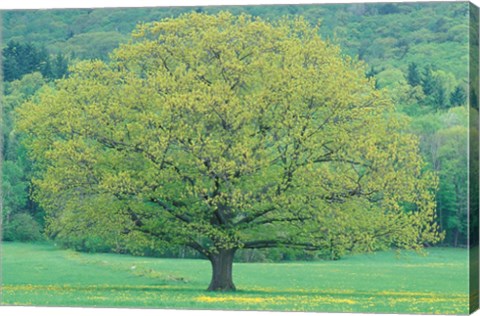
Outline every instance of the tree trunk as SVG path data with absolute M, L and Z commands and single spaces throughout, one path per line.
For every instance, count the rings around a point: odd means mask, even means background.
M 233 283 L 232 274 L 233 261 L 235 249 L 230 249 L 226 250 L 220 250 L 218 253 L 210 255 L 210 260 L 212 267 L 212 277 L 211 282 L 207 290 L 210 291 L 235 291 L 236 289 Z
M 454 247 L 458 247 L 459 231 L 459 229 L 455 229 L 454 236 Z

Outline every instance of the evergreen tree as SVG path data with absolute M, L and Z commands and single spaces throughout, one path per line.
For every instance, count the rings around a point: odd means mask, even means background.
M 407 78 L 408 84 L 412 86 L 413 87 L 417 86 L 421 84 L 421 77 L 416 63 L 410 63 L 408 66 L 408 71 Z
M 19 79 L 26 74 L 38 71 L 42 72 L 43 75 L 48 72 L 49 57 L 45 48 L 39 49 L 32 44 L 28 43 L 21 43 L 13 41 L 10 41 L 2 51 L 3 59 L 3 67 L 4 81 L 9 82 Z
M 62 53 L 60 53 L 56 55 L 56 56 L 53 63 L 53 77 L 54 79 L 58 79 L 64 77 L 68 72 L 68 61 Z
M 3 73 L 4 81 L 11 81 L 19 78 L 18 75 L 20 72 L 20 66 L 18 62 L 19 58 L 18 57 L 18 43 L 14 42 L 15 41 L 10 41 L 7 45 L 2 51 L 3 59 L 2 63 L 3 65 Z
M 459 85 L 455 89 L 450 95 L 450 102 L 452 106 L 457 106 L 464 105 L 466 102 L 466 94 L 464 89 Z
M 433 100 L 435 108 L 439 109 L 440 108 L 446 108 L 448 107 L 447 96 L 444 85 L 441 80 L 437 79 L 438 80 L 434 80 L 433 91 Z
M 52 78 L 53 76 L 53 72 L 51 63 L 50 58 L 46 58 L 44 62 L 41 65 L 40 73 L 41 73 L 44 78 Z
M 432 95 L 435 91 L 435 80 L 431 66 L 428 66 L 424 68 L 423 75 L 421 79 L 421 84 L 424 94 L 428 96 Z
M 374 78 L 375 82 L 375 89 L 379 89 L 378 79 L 374 77 L 381 71 L 376 69 L 372 65 L 371 68 L 365 74 L 367 78 Z

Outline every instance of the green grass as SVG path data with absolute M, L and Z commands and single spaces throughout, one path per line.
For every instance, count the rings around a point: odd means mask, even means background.
M 428 249 L 426 256 L 405 252 L 401 253 L 391 252 L 351 256 L 338 261 L 275 263 L 235 263 L 234 268 L 234 281 L 239 291 L 232 293 L 211 293 L 205 291 L 210 278 L 210 263 L 203 260 L 161 259 L 108 254 L 86 254 L 65 250 L 60 250 L 49 244 L 39 244 L 3 243 L 3 304 L 10 305 L 144 307 L 159 308 L 198 309 L 270 310 L 291 311 L 414 313 L 466 314 L 468 310 L 468 252 L 463 249 Z

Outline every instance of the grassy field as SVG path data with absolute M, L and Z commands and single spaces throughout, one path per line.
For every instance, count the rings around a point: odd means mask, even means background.
M 39 244 L 3 243 L 3 305 L 16 305 L 146 307 L 159 308 L 305 311 L 340 312 L 423 313 L 466 314 L 468 301 L 467 251 L 460 249 L 429 249 L 426 256 L 410 253 L 389 252 L 351 256 L 338 261 L 275 263 L 235 263 L 234 268 L 234 278 L 238 291 L 234 293 L 211 293 L 205 291 L 210 279 L 210 263 L 203 260 L 161 259 L 108 254 L 86 254 L 65 250 L 60 250 L 49 244 Z

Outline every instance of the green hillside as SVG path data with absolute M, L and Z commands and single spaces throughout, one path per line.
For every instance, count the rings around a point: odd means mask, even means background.
M 394 68 L 405 72 L 409 63 L 415 62 L 421 65 L 432 64 L 438 69 L 453 74 L 457 81 L 464 79 L 467 73 L 465 65 L 466 52 L 468 44 L 468 6 L 466 2 L 446 3 L 357 4 L 319 5 L 226 6 L 219 7 L 178 8 L 174 7 L 156 8 L 47 10 L 7 11 L 3 13 L 3 31 L 4 45 L 10 41 L 34 43 L 45 47 L 52 53 L 73 54 L 79 58 L 106 58 L 109 52 L 119 44 L 128 41 L 129 34 L 137 24 L 173 17 L 192 10 L 214 13 L 225 9 L 236 14 L 245 13 L 273 20 L 286 16 L 302 15 L 313 24 L 320 22 L 322 34 L 340 45 L 347 54 L 364 59 L 369 65 L 384 71 Z M 385 84 L 392 83 L 385 79 Z

